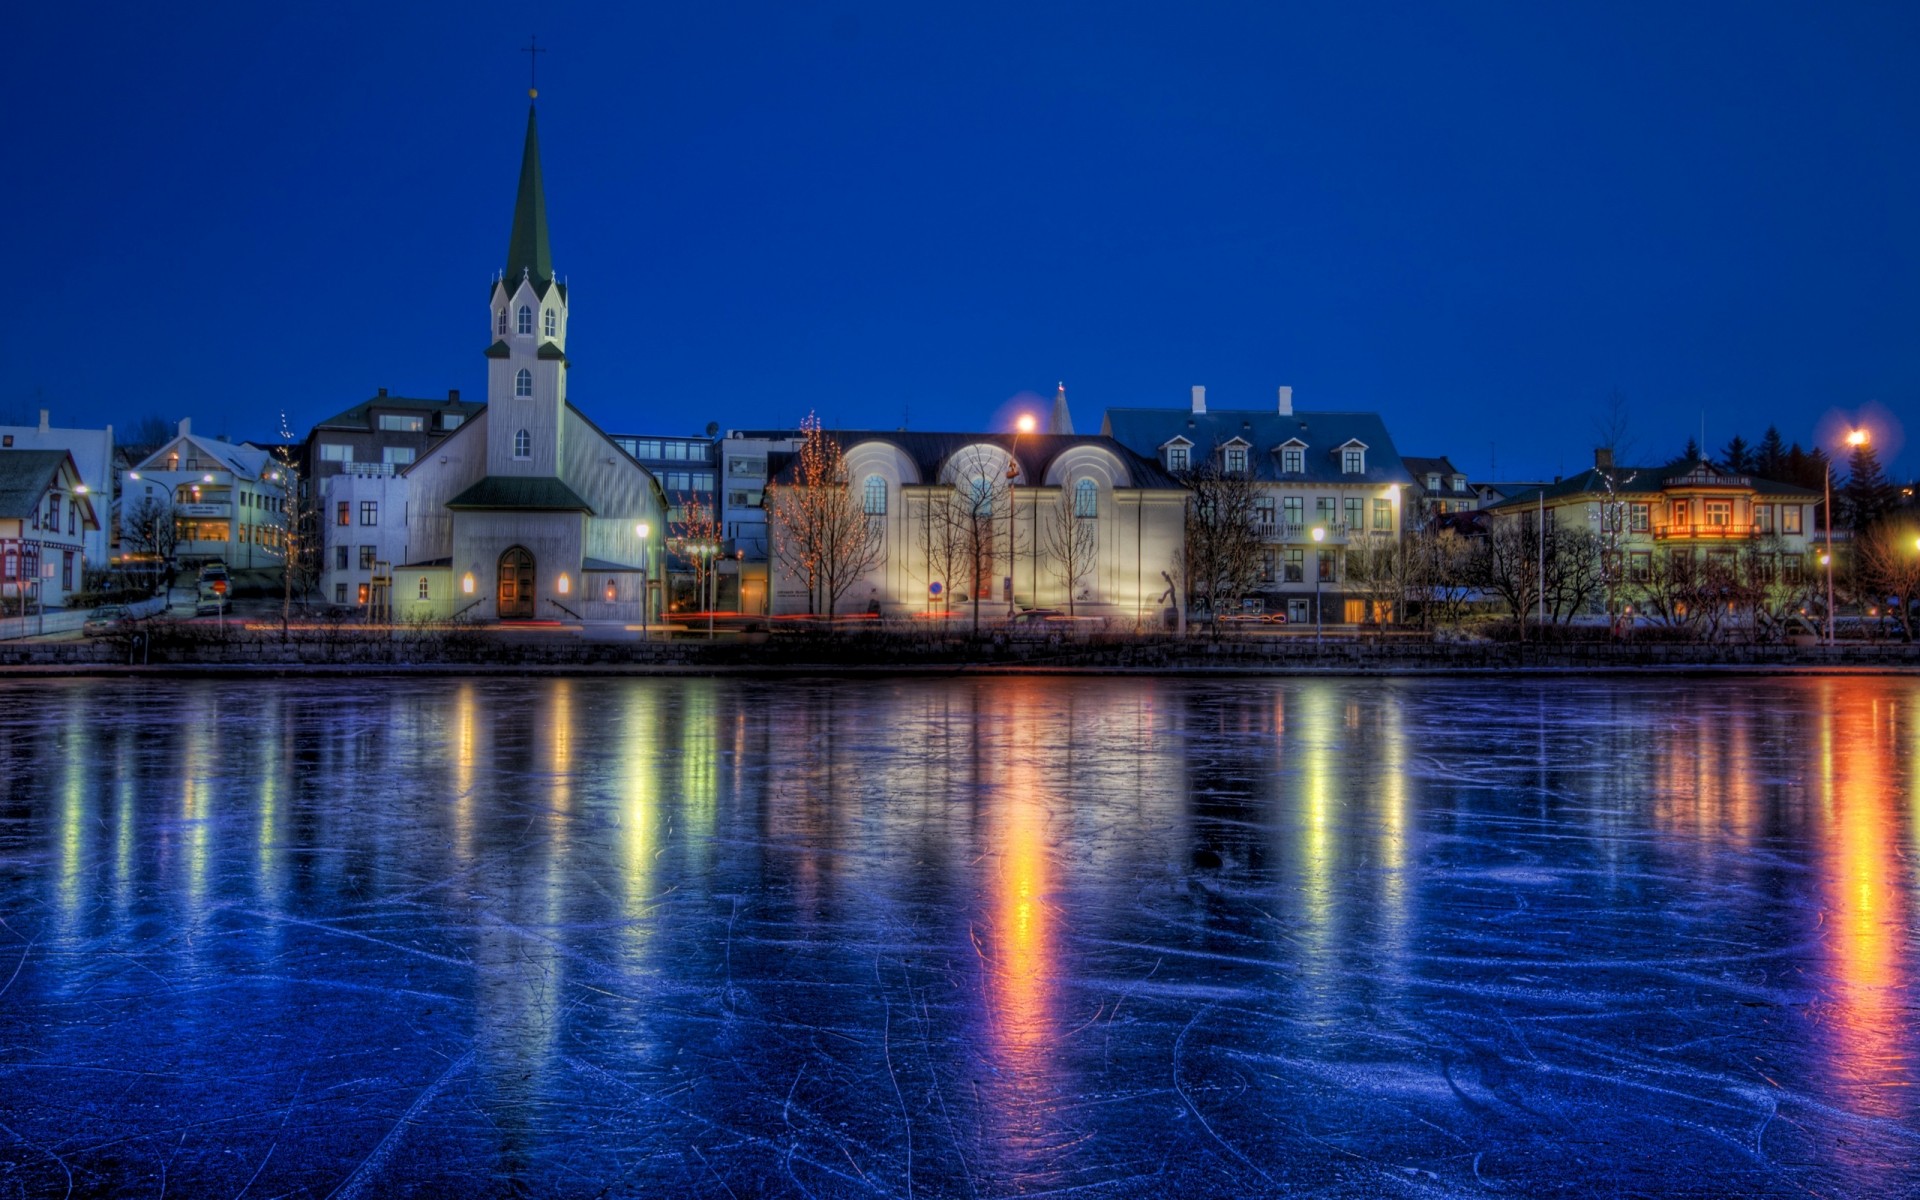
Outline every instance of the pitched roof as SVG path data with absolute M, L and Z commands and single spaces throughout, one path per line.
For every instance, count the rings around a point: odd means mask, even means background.
M 9 449 L 0 451 L 0 517 L 9 519 L 30 517 L 57 479 L 61 467 L 70 457 L 65 450 L 49 449 L 39 450 Z
M 1096 446 L 1116 455 L 1127 466 L 1135 488 L 1180 489 L 1184 486 L 1150 457 L 1139 455 L 1114 439 L 1099 435 L 1019 434 L 1016 457 L 1020 463 L 1022 482 L 1043 479 L 1053 461 L 1068 450 L 1085 445 Z M 943 464 L 953 455 L 972 445 L 994 445 L 1006 451 L 1016 440 L 1016 435 L 1003 433 L 946 433 L 942 432 L 827 430 L 845 448 L 864 442 L 885 442 L 898 448 L 915 462 L 923 479 L 936 479 Z M 797 455 L 778 472 L 776 478 L 790 478 Z
M 386 395 L 376 395 L 315 424 L 314 429 L 331 428 L 365 431 L 371 427 L 374 409 L 389 409 L 427 413 L 447 411 L 470 415 L 484 409 L 486 402 L 439 398 L 428 399 Z
M 1196 463 L 1238 436 L 1253 444 L 1249 466 L 1255 479 L 1270 482 L 1405 484 L 1413 481 L 1397 452 L 1382 418 L 1377 413 L 1304 411 L 1282 414 L 1272 410 L 1213 410 L 1201 413 L 1169 408 L 1119 408 L 1107 410 L 1103 430 L 1139 454 L 1151 456 L 1174 436 L 1184 436 L 1194 444 Z M 1278 447 L 1296 438 L 1307 446 L 1303 472 L 1282 472 Z M 1342 473 L 1338 449 L 1352 440 L 1366 445 L 1364 473 Z
M 245 477 L 257 479 L 267 467 L 272 457 L 268 451 L 250 443 L 238 445 L 192 433 L 179 434 L 163 443 L 139 464 L 141 470 L 163 470 L 167 468 L 152 465 L 168 448 L 182 441 L 187 441 L 220 464 L 220 468 Z
M 534 106 L 530 104 L 519 182 L 504 278 L 509 289 L 516 287 L 523 277 L 531 279 L 539 288 L 552 282 L 553 275 Z
M 1402 461 L 1418 485 L 1430 496 L 1450 496 L 1468 498 L 1475 495 L 1465 478 L 1465 473 L 1460 471 L 1445 457 L 1427 457 L 1403 456 Z M 1436 474 L 1441 477 L 1441 486 L 1437 489 L 1426 489 L 1425 484 L 1426 476 Z M 1457 489 L 1452 486 L 1452 479 L 1457 476 L 1461 478 L 1462 486 Z
M 1730 474 L 1703 460 L 1696 463 L 1674 463 L 1650 467 L 1615 467 L 1611 473 L 1611 490 L 1607 475 L 1596 468 L 1590 468 L 1550 484 L 1531 486 L 1509 494 L 1506 499 L 1491 507 L 1498 509 L 1523 504 L 1539 504 L 1543 495 L 1548 500 L 1584 495 L 1612 494 L 1619 495 L 1650 495 L 1692 483 L 1707 487 L 1718 481 L 1734 487 L 1750 487 L 1759 495 L 1808 499 L 1820 496 L 1819 491 L 1749 476 Z
M 593 508 L 558 477 L 489 476 L 483 478 L 447 503 L 448 509 L 506 509 L 540 511 L 580 511 L 592 514 Z

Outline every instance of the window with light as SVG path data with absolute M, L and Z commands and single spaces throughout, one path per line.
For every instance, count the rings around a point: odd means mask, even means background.
M 1083 478 L 1074 485 L 1074 514 L 1076 518 L 1088 519 L 1098 517 L 1098 487 L 1092 479 Z
M 885 479 L 878 475 L 870 475 L 865 479 L 863 491 L 863 507 L 865 514 L 870 516 L 883 515 L 887 512 L 887 488 Z

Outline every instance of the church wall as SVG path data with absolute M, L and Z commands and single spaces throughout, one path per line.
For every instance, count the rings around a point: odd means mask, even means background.
M 407 544 L 405 556 L 408 562 L 420 562 L 449 557 L 452 552 L 452 513 L 445 507 L 449 501 L 485 476 L 488 414 L 484 409 L 443 442 L 427 457 L 417 462 L 403 475 L 408 485 Z
M 565 619 L 568 615 L 554 606 L 555 599 L 580 612 L 574 601 L 582 585 L 581 566 L 585 518 L 578 512 L 466 511 L 458 513 L 454 528 L 451 572 L 457 594 L 467 574 L 473 575 L 475 586 L 473 597 L 458 596 L 461 607 L 472 598 L 482 602 L 470 614 L 477 619 L 497 620 L 498 570 L 500 555 L 517 544 L 534 557 L 536 589 L 536 619 Z M 559 593 L 558 580 L 564 571 L 572 587 L 566 595 Z
M 657 500 L 653 477 L 572 410 L 567 411 L 562 478 L 592 507 L 594 515 L 587 522 L 584 556 L 629 566 L 642 565 L 643 554 L 635 527 L 640 521 L 649 524 L 653 564 L 664 563 L 665 514 Z

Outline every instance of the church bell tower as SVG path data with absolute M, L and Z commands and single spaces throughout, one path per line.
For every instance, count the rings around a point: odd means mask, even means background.
M 515 207 L 505 267 L 492 286 L 489 318 L 492 340 L 484 355 L 488 358 L 488 475 L 555 477 L 561 474 L 568 360 L 565 351 L 569 315 L 566 286 L 553 274 L 534 105 L 530 103 Z

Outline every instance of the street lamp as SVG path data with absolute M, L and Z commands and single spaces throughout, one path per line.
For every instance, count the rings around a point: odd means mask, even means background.
M 648 523 L 643 521 L 635 525 L 636 534 L 640 542 L 642 562 L 642 603 L 641 618 L 643 641 L 647 640 L 650 602 L 650 546 L 649 542 L 650 528 Z
M 1825 481 L 1826 549 L 1820 559 L 1826 569 L 1827 595 L 1827 645 L 1835 645 L 1834 618 L 1834 599 L 1832 555 L 1832 461 L 1829 457 L 1826 467 Z M 1845 443 L 1852 448 L 1867 445 L 1870 439 L 1867 429 L 1853 429 L 1846 434 Z
M 1316 644 L 1320 643 L 1322 638 L 1321 593 L 1321 582 L 1324 574 L 1322 556 L 1324 552 L 1319 548 L 1327 533 L 1323 527 L 1316 526 L 1312 531 L 1311 536 L 1316 545 L 1316 556 L 1314 565 L 1315 575 L 1315 616 Z M 1218 619 L 1217 612 L 1214 618 Z
M 1017 502 L 1015 496 L 1015 482 L 1019 473 L 1017 450 L 1020 435 L 1033 432 L 1036 423 L 1032 414 L 1021 414 L 1016 422 L 1016 430 L 1010 450 L 1010 459 L 1007 470 L 1009 486 L 1009 547 L 1007 583 L 1008 615 L 1010 624 L 1015 615 L 1014 588 Z

